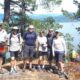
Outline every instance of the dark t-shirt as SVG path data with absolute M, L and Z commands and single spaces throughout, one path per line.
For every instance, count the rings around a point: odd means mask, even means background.
M 51 35 L 47 34 L 46 38 L 47 36 L 47 40 L 48 48 L 52 48 L 52 44 L 53 40 L 54 37 Z
M 25 39 L 25 44 L 29 46 L 35 46 L 35 42 L 37 37 L 37 34 L 34 32 L 25 32 L 23 36 L 24 41 Z

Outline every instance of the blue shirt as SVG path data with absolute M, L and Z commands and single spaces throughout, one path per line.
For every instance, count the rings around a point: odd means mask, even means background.
M 35 46 L 35 42 L 37 37 L 37 34 L 35 32 L 31 32 L 27 31 L 29 32 L 25 32 L 23 36 L 24 41 L 25 39 L 25 44 L 29 46 Z

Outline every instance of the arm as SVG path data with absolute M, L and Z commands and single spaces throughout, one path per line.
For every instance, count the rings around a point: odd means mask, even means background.
M 65 54 L 66 56 L 67 52 L 67 48 L 65 40 L 62 38 L 62 43 L 64 48 Z
M 52 52 L 53 56 L 55 56 L 54 49 L 54 41 L 53 39 L 52 46 Z

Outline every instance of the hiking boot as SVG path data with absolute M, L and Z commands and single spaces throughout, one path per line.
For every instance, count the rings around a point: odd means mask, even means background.
M 64 72 L 62 73 L 67 80 L 68 78 L 68 74 Z
M 35 66 L 31 69 L 35 71 L 36 70 Z
M 64 77 L 63 73 L 59 72 L 58 73 L 58 74 L 60 78 L 64 78 Z
M 52 73 L 53 71 L 53 69 L 50 69 L 47 71 Z

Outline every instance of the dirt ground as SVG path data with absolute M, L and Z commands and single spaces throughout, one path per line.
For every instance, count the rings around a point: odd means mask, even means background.
M 25 72 L 24 71 L 23 73 L 21 68 L 17 73 L 13 74 L 10 74 L 9 71 L 6 70 L 5 74 L 0 74 L 0 80 L 66 80 L 65 76 L 64 78 L 60 78 L 59 75 L 54 73 L 55 72 L 41 71 L 35 70 L 33 71 L 29 71 L 27 68 Z M 70 62 L 66 64 L 65 71 L 67 72 L 69 79 L 67 80 L 80 80 L 80 63 L 76 63 Z M 9 65 L 9 64 L 8 63 L 8 65 Z

